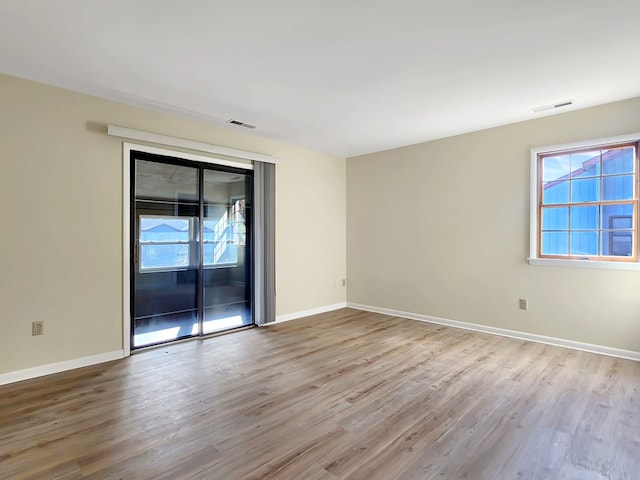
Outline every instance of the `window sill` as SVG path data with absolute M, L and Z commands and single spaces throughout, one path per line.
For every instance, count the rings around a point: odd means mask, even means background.
M 192 270 L 197 270 L 197 266 L 182 266 L 178 267 L 169 267 L 147 268 L 139 269 L 138 272 L 140 274 L 155 273 L 165 273 L 178 272 Z M 205 265 L 203 266 L 205 270 L 227 268 L 233 268 L 238 267 L 238 263 L 222 263 L 218 264 Z
M 550 259 L 546 258 L 527 258 L 529 265 L 536 266 L 567 267 L 599 269 L 620 270 L 636 270 L 640 271 L 640 262 L 613 262 L 601 261 L 579 260 Z
M 222 264 L 217 264 L 211 265 L 213 264 L 207 265 L 202 266 L 205 270 L 212 269 L 230 268 L 234 268 L 238 266 L 238 263 L 220 263 Z

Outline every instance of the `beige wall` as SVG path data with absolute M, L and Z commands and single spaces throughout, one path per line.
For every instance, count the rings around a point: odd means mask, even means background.
M 347 159 L 347 268 L 349 280 L 348 302 L 479 324 L 640 352 L 640 271 L 622 271 L 530 266 L 525 262 L 529 252 L 529 163 L 531 148 L 583 140 L 640 132 L 640 98 L 354 158 Z M 529 298 L 529 311 L 518 310 L 519 297 Z
M 345 277 L 345 160 L 222 128 L 83 95 L 6 76 L 0 76 L 0 203 L 3 212 L 0 239 L 0 374 L 122 349 L 122 140 L 106 136 L 106 124 L 112 124 L 272 155 L 278 158 L 276 207 L 277 281 L 277 314 L 282 315 L 344 302 L 346 289 L 333 287 L 335 280 Z M 32 320 L 45 320 L 45 336 L 31 337 Z

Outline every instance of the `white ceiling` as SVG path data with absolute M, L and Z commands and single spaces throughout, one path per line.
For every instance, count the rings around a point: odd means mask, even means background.
M 205 120 L 231 128 L 341 156 L 353 156 L 632 97 L 640 96 L 640 0 L 147 0 L 1 0 L 0 5 L 0 72 L 107 98 Z M 532 108 L 574 99 L 576 105 L 535 115 Z M 224 124 L 232 118 L 258 126 L 255 131 Z

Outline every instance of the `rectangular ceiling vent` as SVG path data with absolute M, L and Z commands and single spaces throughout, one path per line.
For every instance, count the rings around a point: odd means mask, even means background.
M 256 126 L 247 123 L 232 119 L 231 119 L 227 121 L 229 122 L 228 123 L 235 125 L 240 126 L 247 128 L 252 129 L 256 128 Z
M 548 110 L 560 108 L 572 105 L 574 104 L 574 100 L 565 100 L 567 101 L 560 102 L 555 104 L 542 106 L 541 107 L 533 108 L 533 112 L 537 113 Z

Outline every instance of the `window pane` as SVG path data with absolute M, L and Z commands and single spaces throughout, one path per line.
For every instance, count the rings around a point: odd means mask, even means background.
M 542 230 L 568 230 L 568 207 L 563 207 L 559 208 L 542 208 Z
M 568 252 L 568 232 L 542 232 L 542 241 L 541 250 L 543 255 L 566 255 Z
M 149 244 L 142 244 L 140 247 L 140 268 L 144 269 L 170 267 L 185 267 L 189 266 L 189 244 L 183 244 L 155 245 Z
M 634 209 L 632 204 L 622 204 L 620 205 L 607 205 L 602 207 L 602 229 L 633 229 L 633 213 Z
M 561 155 L 557 156 L 542 157 L 542 176 L 543 182 L 552 182 L 561 179 L 568 179 L 571 171 L 571 162 L 570 155 Z
M 229 234 L 230 226 L 228 206 L 224 205 L 207 205 L 206 208 L 207 216 L 204 221 L 204 237 L 205 241 L 218 241 L 225 240 Z
M 626 257 L 629 257 L 633 255 L 633 232 L 630 230 L 619 230 L 615 231 L 602 231 L 602 255 Z
M 633 199 L 633 185 L 634 175 L 621 175 L 623 176 L 603 177 L 603 200 L 622 200 Z
M 602 160 L 603 164 L 603 174 L 605 175 L 610 174 L 633 173 L 634 169 L 634 162 L 635 152 L 633 147 L 624 147 L 626 148 L 613 149 L 604 152 Z
M 204 265 L 210 266 L 212 265 L 227 264 L 231 263 L 235 264 L 238 260 L 238 252 L 237 245 L 229 241 L 222 241 L 220 242 L 212 242 L 204 244 Z
M 571 255 L 598 255 L 598 234 L 597 230 L 592 232 L 571 232 Z
M 571 191 L 571 203 L 577 203 L 589 201 L 596 201 L 600 200 L 599 195 L 600 178 L 591 178 L 589 179 L 578 179 L 572 182 Z
M 233 195 L 234 192 L 244 192 L 246 188 L 245 183 L 247 176 L 246 174 L 225 172 L 207 169 L 204 173 L 204 200 L 205 204 L 228 204 L 230 195 Z
M 571 154 L 571 176 L 574 178 L 600 176 L 600 168 L 601 164 L 600 159 L 601 158 L 599 149 L 594 151 Z
M 140 217 L 140 242 L 189 242 L 189 219 L 182 217 L 162 217 L 156 216 Z
M 579 207 L 571 207 L 571 230 L 597 230 L 599 227 L 599 206 L 581 206 Z
M 136 198 L 141 199 L 145 199 L 162 200 L 174 202 L 197 202 L 198 198 L 198 170 L 195 168 L 161 163 L 152 161 L 136 160 Z
M 563 181 L 559 181 L 549 182 L 544 183 L 543 190 L 543 202 L 541 203 L 548 205 L 548 204 L 569 203 L 569 183 L 568 179 Z
M 246 243 L 246 198 L 239 198 L 234 200 L 232 209 L 232 213 L 234 238 L 235 243 L 243 247 Z

